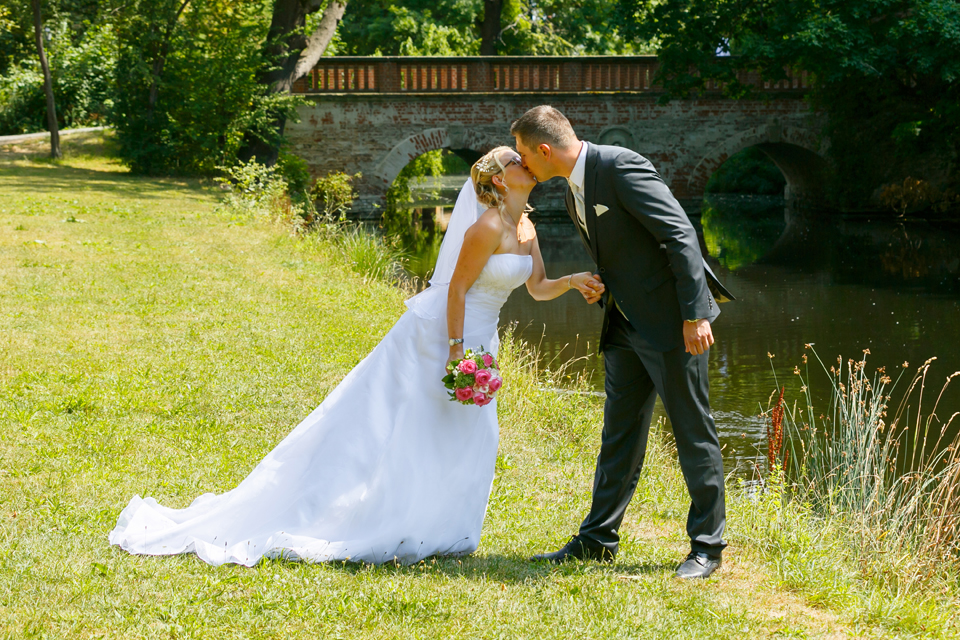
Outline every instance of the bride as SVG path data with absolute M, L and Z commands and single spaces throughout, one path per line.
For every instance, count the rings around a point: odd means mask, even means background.
M 496 401 L 482 407 L 451 402 L 441 381 L 448 361 L 463 356 L 463 346 L 497 351 L 498 312 L 512 290 L 525 282 L 533 298 L 548 301 L 575 287 L 587 298 L 603 291 L 588 271 L 548 280 L 528 213 L 527 198 L 537 181 L 522 167 L 519 155 L 509 147 L 498 147 L 481 158 L 471 169 L 471 177 L 462 188 L 446 231 L 430 288 L 407 301 L 409 309 L 370 354 L 345 377 L 333 392 L 257 465 L 238 487 L 221 495 L 203 494 L 184 510 L 160 506 L 154 499 L 134 496 L 119 517 L 108 541 L 133 554 L 158 555 L 193 553 L 209 564 L 235 563 L 250 566 L 267 556 L 319 562 L 341 560 L 375 563 L 391 561 L 414 563 L 431 555 L 464 555 L 476 550 L 493 477 L 498 443 Z

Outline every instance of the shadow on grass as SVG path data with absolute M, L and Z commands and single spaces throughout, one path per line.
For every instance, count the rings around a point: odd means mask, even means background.
M 72 193 L 82 189 L 87 192 L 98 191 L 107 194 L 135 196 L 142 199 L 169 197 L 169 190 L 171 186 L 190 189 L 198 194 L 205 193 L 209 185 L 198 179 L 145 177 L 110 168 L 97 169 L 70 166 L 60 163 L 17 163 L 0 161 L 0 180 L 11 177 L 15 179 L 16 184 L 5 187 L 5 191 L 20 191 L 26 194 L 41 192 L 62 191 Z
M 326 563 L 326 566 L 338 572 L 353 576 L 363 573 L 404 576 L 441 574 L 451 578 L 456 577 L 471 580 L 483 580 L 499 582 L 505 584 L 518 584 L 534 582 L 558 576 L 574 576 L 586 574 L 603 575 L 616 578 L 628 578 L 655 577 L 660 574 L 673 574 L 677 563 L 650 562 L 632 563 L 604 563 L 575 561 L 559 565 L 543 562 L 532 562 L 526 554 L 490 554 L 481 556 L 447 557 L 430 557 L 411 565 L 389 562 L 377 565 L 345 561 Z M 280 559 L 262 561 L 267 563 L 288 564 L 301 564 L 296 561 Z
M 62 143 L 64 159 L 56 160 L 49 158 L 49 144 L 46 140 L 0 146 L 0 179 L 13 178 L 15 183 L 4 187 L 6 192 L 19 191 L 26 194 L 55 191 L 75 192 L 81 189 L 88 192 L 95 191 L 116 195 L 130 195 L 146 199 L 168 196 L 170 187 L 186 188 L 201 194 L 211 185 L 208 180 L 192 178 L 145 176 L 131 174 L 118 160 L 116 138 L 111 131 L 85 133 L 63 138 Z

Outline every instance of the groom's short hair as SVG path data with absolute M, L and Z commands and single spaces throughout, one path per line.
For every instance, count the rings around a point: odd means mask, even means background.
M 530 109 L 511 125 L 510 134 L 522 140 L 525 145 L 532 148 L 537 147 L 541 144 L 548 144 L 557 148 L 567 148 L 577 141 L 576 135 L 568 119 L 558 110 L 548 105 L 541 105 Z

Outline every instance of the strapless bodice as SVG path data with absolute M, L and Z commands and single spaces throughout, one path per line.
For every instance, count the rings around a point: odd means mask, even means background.
M 525 283 L 532 273 L 532 256 L 513 254 L 494 254 L 490 258 L 478 277 L 471 290 L 496 291 L 505 291 L 509 296 L 509 292 Z
M 498 314 L 500 308 L 506 301 L 512 291 L 526 282 L 532 272 L 532 257 L 528 255 L 508 254 L 494 254 L 490 258 L 471 288 L 467 293 L 466 304 L 468 309 L 482 308 L 487 311 Z
M 532 256 L 513 254 L 494 254 L 488 260 L 477 279 L 467 293 L 465 301 L 468 322 L 475 321 L 481 325 L 492 323 L 495 325 L 500 309 L 514 289 L 522 285 L 531 276 L 533 265 Z M 419 317 L 429 320 L 446 320 L 446 307 L 448 284 L 433 285 L 421 293 L 406 301 L 407 306 Z

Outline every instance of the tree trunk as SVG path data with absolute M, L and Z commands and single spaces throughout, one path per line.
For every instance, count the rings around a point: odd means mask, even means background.
M 32 4 L 36 44 L 44 78 L 44 90 L 46 95 L 48 128 L 50 133 L 51 153 L 52 158 L 62 158 L 59 137 L 59 133 L 52 82 L 52 77 L 43 44 L 43 31 L 40 0 L 32 0 Z
M 500 24 L 503 0 L 484 0 L 484 18 L 481 30 L 481 43 L 480 54 L 484 56 L 489 56 L 496 55 L 497 51 L 497 42 L 500 38 L 501 28 Z
M 307 15 L 318 11 L 322 5 L 321 0 L 276 0 L 270 28 L 264 50 L 266 64 L 257 79 L 260 84 L 266 86 L 269 93 L 289 93 L 295 81 L 307 74 L 319 60 L 335 33 L 337 25 L 344 15 L 347 2 L 339 0 L 333 0 L 329 3 L 317 28 L 309 37 L 302 35 Z M 258 135 L 247 133 L 238 156 L 241 161 L 247 162 L 255 157 L 258 162 L 270 166 L 276 163 L 286 121 L 285 115 L 279 113 L 270 126 L 271 134 L 269 141 Z
M 147 116 L 148 120 L 152 120 L 158 98 L 159 90 L 159 85 L 165 64 L 166 58 L 169 54 L 170 43 L 177 22 L 191 0 L 182 0 L 180 7 L 168 23 L 165 31 L 161 39 L 157 55 L 153 63 L 152 75 L 152 79 L 148 97 Z

